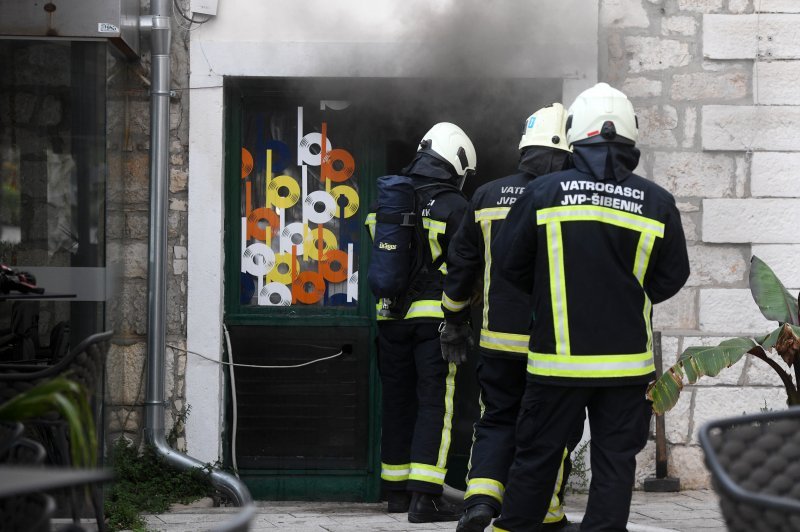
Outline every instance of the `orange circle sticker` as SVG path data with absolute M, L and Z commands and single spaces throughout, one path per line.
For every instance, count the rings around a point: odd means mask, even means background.
M 241 176 L 243 180 L 252 172 L 254 165 L 254 160 L 252 155 L 246 148 L 242 148 L 241 159 Z
M 341 250 L 336 249 L 325 252 L 323 261 L 320 264 L 320 270 L 324 278 L 329 281 L 337 283 L 347 280 L 347 264 L 348 260 L 347 253 Z
M 293 296 L 302 303 L 311 304 L 318 302 L 322 297 L 325 291 L 325 283 L 322 277 L 318 272 L 310 271 L 304 271 L 299 274 L 293 284 Z
M 252 211 L 247 218 L 247 224 L 248 238 L 254 238 L 263 241 L 267 241 L 266 232 L 266 227 L 270 227 L 271 233 L 274 236 L 279 229 L 280 220 L 277 214 L 270 209 L 262 207 Z M 266 222 L 262 228 L 262 221 Z
M 322 157 L 321 162 L 322 163 L 321 174 L 322 179 L 329 179 L 334 182 L 342 182 L 347 180 L 353 175 L 355 168 L 354 158 L 349 152 L 343 149 L 331 149 Z

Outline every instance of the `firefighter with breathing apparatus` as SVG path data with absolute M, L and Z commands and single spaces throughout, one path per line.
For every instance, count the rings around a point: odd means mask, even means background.
M 410 523 L 459 520 L 463 507 L 462 501 L 452 501 L 443 496 L 453 418 L 456 364 L 445 361 L 441 354 L 438 329 L 443 317 L 440 305 L 448 248 L 467 206 L 467 201 L 461 191 L 464 180 L 476 171 L 476 154 L 473 144 L 461 128 L 451 123 L 443 122 L 435 125 L 423 136 L 413 161 L 398 175 L 380 177 L 377 182 L 378 197 L 376 210 L 368 215 L 367 222 L 373 241 L 368 279 L 371 290 L 378 300 L 378 364 L 382 387 L 381 477 L 390 512 L 407 512 Z

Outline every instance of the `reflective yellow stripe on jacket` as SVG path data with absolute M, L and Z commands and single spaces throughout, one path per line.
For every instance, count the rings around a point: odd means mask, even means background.
M 556 347 L 554 354 L 529 352 L 528 371 L 533 374 L 547 376 L 584 378 L 637 376 L 649 374 L 655 370 L 652 351 L 652 327 L 650 321 L 651 303 L 646 295 L 642 311 L 646 325 L 648 338 L 646 351 L 642 353 L 626 354 L 572 356 L 569 333 L 567 289 L 565 281 L 565 264 L 563 252 L 562 224 L 579 221 L 590 221 L 604 223 L 641 233 L 633 266 L 633 273 L 641 286 L 656 238 L 664 238 L 664 224 L 656 220 L 610 208 L 586 205 L 573 205 L 537 210 L 537 224 L 546 226 L 548 266 L 550 281 L 550 291 Z
M 446 293 L 442 293 L 442 305 L 448 310 L 452 312 L 458 312 L 466 308 L 469 304 L 469 300 L 459 301 L 454 300 L 448 297 Z
M 491 331 L 487 329 L 482 329 L 480 333 L 480 338 L 479 343 L 481 347 L 498 351 L 505 351 L 511 353 L 516 353 L 524 355 L 528 353 L 529 339 L 529 335 L 521 334 L 507 333 Z
M 423 217 L 422 222 L 423 227 L 427 230 L 428 238 L 431 254 L 432 261 L 434 262 L 441 256 L 443 251 L 440 243 L 438 239 L 438 235 L 446 233 L 447 223 L 429 218 Z M 447 274 L 446 264 L 443 262 L 438 269 L 444 274 Z
M 503 220 L 507 217 L 510 207 L 493 207 L 489 208 L 481 209 L 475 211 L 475 221 L 480 225 L 484 243 L 484 268 L 483 291 L 483 301 L 482 324 L 486 327 L 489 323 L 489 318 L 490 296 L 492 259 L 491 250 L 491 226 L 493 221 L 499 220 Z M 497 333 L 484 334 L 484 330 L 489 333 L 488 328 L 481 331 L 480 345 L 485 348 L 503 351 L 508 351 L 517 352 L 516 349 L 507 349 L 499 337 L 491 337 L 490 334 L 503 334 Z M 527 336 L 525 340 L 526 344 L 525 353 L 527 350 Z
M 434 300 L 420 300 L 412 302 L 407 313 L 403 319 L 422 318 L 429 318 L 444 319 L 444 314 L 441 308 L 441 302 Z M 380 316 L 377 312 L 382 308 L 380 302 L 376 304 L 376 315 L 378 321 L 393 320 L 394 318 Z

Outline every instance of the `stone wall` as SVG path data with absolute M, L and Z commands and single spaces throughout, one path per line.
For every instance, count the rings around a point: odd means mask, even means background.
M 792 291 L 800 287 L 800 177 L 797 170 L 800 156 L 800 99 L 794 85 L 800 70 L 800 39 L 795 29 L 800 22 L 800 2 L 788 0 L 736 0 L 602 0 L 601 9 L 600 79 L 625 91 L 635 104 L 640 122 L 640 146 L 643 155 L 638 172 L 673 192 L 682 215 L 693 272 L 685 288 L 676 297 L 655 307 L 654 326 L 663 333 L 664 367 L 669 367 L 687 346 L 715 345 L 724 338 L 770 332 L 777 325 L 764 319 L 750 296 L 747 279 L 750 257 L 755 254 L 767 262 Z M 696 435 L 700 426 L 710 419 L 784 408 L 786 397 L 777 375 L 764 362 L 749 357 L 714 378 L 703 377 L 696 385 L 685 388 L 676 407 L 665 416 L 670 476 L 679 477 L 684 488 L 707 487 L 709 481 Z M 641 453 L 638 480 L 654 475 L 654 441 Z
M 150 52 L 149 39 L 145 34 L 142 39 L 141 62 L 119 64 L 115 75 L 109 83 L 108 118 L 108 260 L 117 270 L 116 290 L 107 310 L 108 325 L 115 330 L 114 344 L 108 356 L 106 409 L 107 413 L 107 442 L 122 436 L 139 443 L 144 425 L 145 370 L 148 309 L 147 293 L 150 179 Z M 170 142 L 169 210 L 167 224 L 167 312 L 166 392 L 168 432 L 185 411 L 186 323 L 188 158 L 189 97 L 188 84 L 188 32 L 172 18 L 172 71 L 170 109 Z M 179 450 L 186 450 L 181 430 L 176 445 Z M 143 1 L 142 14 L 149 13 L 149 2 Z

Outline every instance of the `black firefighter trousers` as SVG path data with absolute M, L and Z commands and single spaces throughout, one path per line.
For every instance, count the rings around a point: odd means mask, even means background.
M 636 455 L 646 445 L 652 409 L 651 402 L 645 398 L 646 384 L 618 386 L 559 386 L 534 382 L 529 374 L 517 428 L 517 447 L 500 518 L 494 522 L 494 531 L 522 532 L 537 531 L 546 513 L 564 447 L 575 424 L 587 408 L 591 435 L 590 450 L 592 477 L 586 511 L 581 526 L 581 532 L 609 531 L 625 531 L 635 477 Z
M 382 389 L 381 477 L 386 491 L 404 490 L 428 493 L 435 495 L 442 494 L 451 439 L 454 404 L 456 365 L 442 359 L 437 321 L 410 320 L 378 322 L 378 358 Z
M 527 357 L 523 355 L 517 356 L 495 356 L 482 351 L 477 366 L 477 375 L 480 388 L 481 416 L 474 426 L 474 435 L 470 458 L 465 505 L 467 508 L 479 504 L 488 504 L 494 508 L 496 515 L 500 513 L 504 492 L 515 451 L 517 421 L 526 384 Z M 576 447 L 582 437 L 584 416 L 581 416 L 566 446 L 568 450 L 563 461 L 564 469 L 560 471 L 545 522 L 559 522 L 563 516 L 563 495 L 571 468 L 570 452 Z

